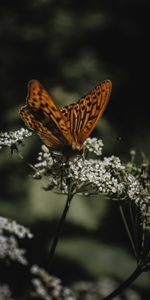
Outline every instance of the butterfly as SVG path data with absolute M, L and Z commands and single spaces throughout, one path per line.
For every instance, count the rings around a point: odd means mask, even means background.
M 110 94 L 111 94 L 112 84 L 110 80 L 105 80 L 95 86 L 95 88 L 89 92 L 86 96 L 83 96 L 80 100 L 75 103 L 70 104 L 62 107 L 58 107 L 53 99 L 39 81 L 35 80 L 31 80 L 28 84 L 28 93 L 26 101 L 26 105 L 20 109 L 19 113 L 25 124 L 39 135 L 44 144 L 54 150 L 58 150 L 62 152 L 72 151 L 83 152 L 83 145 L 85 141 L 89 136 L 95 127 L 98 121 L 101 117 L 104 111 L 109 100 Z

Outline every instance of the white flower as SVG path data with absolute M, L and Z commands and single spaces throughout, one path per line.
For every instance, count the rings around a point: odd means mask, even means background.
M 57 300 L 61 299 L 68 300 L 75 300 L 75 298 L 72 292 L 67 288 L 62 287 L 60 279 L 53 276 L 49 274 L 43 269 L 36 265 L 33 265 L 31 268 L 31 273 L 32 273 L 34 277 L 32 280 L 33 285 L 35 289 L 36 294 L 45 300 Z
M 119 158 L 114 156 L 108 157 L 103 158 L 105 159 L 91 158 L 87 159 L 84 153 L 79 155 L 73 156 L 67 159 L 60 154 L 52 152 L 42 149 L 38 156 L 38 162 L 35 166 L 36 170 L 34 178 L 40 178 L 44 175 L 48 177 L 48 188 L 50 189 L 54 188 L 66 194 L 71 187 L 72 193 L 85 193 L 83 194 L 103 193 L 114 194 L 121 193 L 124 187 L 119 178 L 124 170 L 124 167 L 121 163 Z M 99 141 L 96 139 L 89 139 L 86 142 L 86 149 L 95 155 L 95 153 L 100 156 L 102 153 L 102 146 L 103 144 L 101 140 Z
M 25 250 L 19 248 L 18 242 L 15 236 L 16 236 L 21 239 L 26 238 L 24 237 L 32 238 L 32 235 L 28 229 L 23 226 L 18 224 L 14 221 L 8 220 L 7 218 L 1 217 L 0 218 L 0 259 L 9 258 L 9 259 L 17 261 L 22 264 L 25 265 L 27 264 L 27 261 L 25 257 Z
M 149 221 L 150 217 L 149 218 L 150 197 L 148 189 L 146 185 L 150 186 L 148 178 L 143 176 L 143 167 L 145 171 L 148 164 L 142 164 L 141 170 L 131 162 L 123 165 L 118 156 L 102 157 L 102 148 L 103 144 L 101 140 L 100 140 L 90 138 L 86 140 L 83 154 L 78 154 L 67 157 L 58 152 L 50 152 L 48 148 L 44 146 L 38 156 L 38 162 L 35 166 L 36 170 L 34 177 L 40 179 L 44 175 L 48 180 L 47 190 L 53 189 L 59 191 L 57 192 L 66 193 L 70 192 L 73 194 L 78 193 L 86 195 L 102 193 L 108 196 L 113 196 L 113 199 L 125 201 L 125 200 L 134 202 L 139 211 L 139 215 L 143 218 L 141 222 L 142 226 L 148 230 L 150 229 Z M 143 184 L 144 177 L 147 180 L 144 188 Z
M 11 130 L 9 133 L 7 132 L 2 133 L 1 131 L 0 136 L 0 148 L 1 148 L 5 146 L 12 147 L 18 145 L 16 144 L 22 143 L 23 139 L 28 137 L 32 135 L 32 134 L 28 129 L 22 128 L 21 129 L 13 132 Z
M 90 152 L 96 154 L 97 156 L 101 156 L 102 154 L 103 143 L 102 140 L 98 140 L 97 138 L 88 138 L 85 142 L 84 144 L 86 149 Z
M 49 295 L 48 294 L 45 287 L 44 286 L 41 280 L 36 278 L 32 280 L 32 282 L 33 284 L 37 295 L 43 299 L 48 300 L 52 300 L 51 296 Z
M 11 296 L 11 292 L 9 287 L 7 286 L 9 285 L 3 284 L 4 285 L 0 284 L 0 300 L 13 300 L 13 298 Z
M 9 257 L 12 261 L 13 260 L 17 261 L 24 265 L 28 264 L 27 263 L 27 261 L 24 255 L 26 251 L 24 249 L 20 249 L 18 246 L 18 242 L 17 241 L 13 236 L 9 237 L 7 237 L 0 235 L 0 259 L 1 259 Z
M 42 150 L 43 151 L 39 152 L 37 160 L 40 161 L 34 165 L 34 166 L 36 170 L 36 171 L 33 177 L 36 179 L 39 179 L 44 175 L 50 170 L 51 170 L 55 162 L 55 161 L 52 156 L 52 155 L 49 151 L 49 150 L 46 146 L 42 145 Z
M 25 238 L 27 236 L 28 238 L 32 238 L 33 236 L 29 230 L 29 229 L 17 223 L 15 222 L 17 221 L 6 219 L 8 218 L 2 217 L 0 215 L 0 232 L 1 234 L 3 230 L 4 232 L 4 230 L 14 234 L 20 238 Z
M 91 193 L 98 192 L 111 194 L 112 193 L 121 193 L 124 187 L 122 183 L 119 182 L 119 176 L 124 169 L 124 168 L 121 164 L 119 158 L 116 157 L 104 158 L 104 160 L 96 159 L 86 159 L 85 160 L 83 156 L 80 158 L 76 158 L 72 161 L 69 162 L 68 177 L 72 179 L 73 181 L 76 180 L 77 184 L 77 188 L 76 192 L 84 190 L 85 192 L 85 186 L 86 188 L 86 192 Z
M 142 226 L 144 230 L 150 231 L 150 196 L 149 192 L 146 187 L 143 187 L 143 185 L 139 177 L 138 179 L 134 176 L 131 174 L 130 174 L 126 177 L 127 183 L 127 195 L 132 202 L 136 205 L 139 211 L 138 212 L 141 219 L 140 221 Z

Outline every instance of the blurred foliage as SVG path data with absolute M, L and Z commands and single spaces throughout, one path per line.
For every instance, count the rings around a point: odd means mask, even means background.
M 18 110 L 25 102 L 27 81 L 34 78 L 43 83 L 60 105 L 70 103 L 77 100 L 94 86 L 98 82 L 107 78 L 113 81 L 113 90 L 110 102 L 102 120 L 92 134 L 103 138 L 106 153 L 112 153 L 128 160 L 128 151 L 133 147 L 148 154 L 150 149 L 149 130 L 149 97 L 148 90 L 149 78 L 145 75 L 149 69 L 149 47 L 148 43 L 149 27 L 149 1 L 123 1 L 71 0 L 36 0 L 18 1 L 1 0 L 0 33 L 0 83 L 1 112 L 0 125 L 2 131 L 12 130 L 20 128 L 23 124 L 18 115 Z M 66 281 L 70 281 L 70 272 L 72 272 L 71 279 L 75 281 L 86 278 L 97 278 L 103 273 L 123 280 L 131 272 L 134 262 L 120 217 L 115 205 L 103 199 L 77 197 L 73 200 L 53 266 L 53 273 L 60 275 Z M 13 218 L 24 224 L 29 225 L 35 234 L 35 244 L 30 252 L 32 261 L 37 259 L 42 265 L 46 265 L 50 240 L 54 233 L 65 202 L 65 197 L 42 191 L 42 183 L 38 181 L 33 181 L 29 167 L 15 155 L 11 158 L 9 153 L 2 151 L 0 158 L 0 166 L 1 184 L 0 207 L 1 215 Z M 26 161 L 34 162 L 41 144 L 37 136 L 29 138 L 23 150 Z M 148 273 L 137 281 L 137 286 L 149 293 Z

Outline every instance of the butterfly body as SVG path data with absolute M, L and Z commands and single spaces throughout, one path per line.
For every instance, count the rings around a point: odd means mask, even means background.
M 68 152 L 83 152 L 83 145 L 84 141 L 88 138 L 90 134 L 95 127 L 98 121 L 102 115 L 105 108 L 109 100 L 110 95 L 112 86 L 111 82 L 108 80 L 106 80 L 97 85 L 94 89 L 85 96 L 81 98 L 78 102 L 62 107 L 57 106 L 52 98 L 41 84 L 36 80 L 31 80 L 28 85 L 27 105 L 20 109 L 20 115 L 23 120 L 28 127 L 33 130 L 39 135 L 42 140 L 44 144 L 53 149 L 58 150 L 63 153 Z

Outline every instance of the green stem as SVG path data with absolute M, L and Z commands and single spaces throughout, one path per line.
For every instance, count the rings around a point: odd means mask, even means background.
M 129 276 L 127 280 L 122 283 L 119 287 L 110 294 L 102 299 L 103 300 L 110 300 L 119 295 L 134 282 L 139 276 L 143 272 L 142 268 L 141 268 L 138 266 L 133 273 Z
M 69 209 L 71 201 L 73 197 L 73 194 L 68 194 L 68 195 L 64 209 L 58 225 L 54 238 L 52 242 L 52 243 L 49 256 L 49 265 L 50 267 L 55 253 L 55 252 L 59 239 L 64 223 L 64 222 L 66 218 L 67 213 Z
M 139 243 L 140 239 L 140 234 L 139 230 L 138 217 L 137 213 L 135 213 L 136 211 L 136 207 L 133 208 L 133 206 L 130 202 L 129 206 L 129 210 L 131 222 L 132 231 L 133 231 L 134 242 L 135 252 L 135 256 L 137 260 L 137 262 L 139 261 L 140 253 L 140 247 Z
M 136 251 L 133 239 L 132 238 L 131 232 L 130 232 L 128 224 L 127 224 L 124 212 L 122 206 L 120 206 L 120 211 L 124 225 L 128 234 L 132 247 L 135 255 L 136 257 Z

